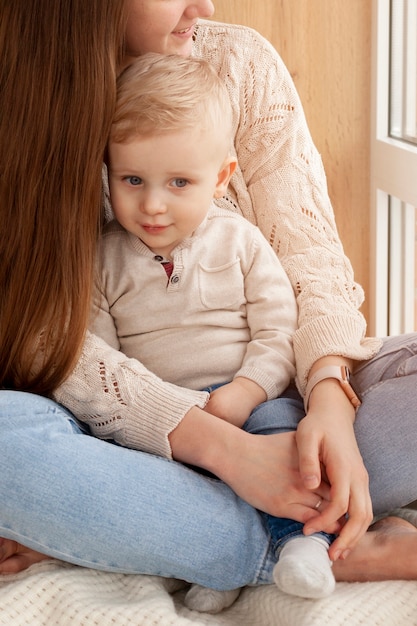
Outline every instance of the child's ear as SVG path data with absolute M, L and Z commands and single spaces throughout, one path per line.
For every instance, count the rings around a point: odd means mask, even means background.
M 235 170 L 237 165 L 237 161 L 235 157 L 229 156 L 224 161 L 218 174 L 217 182 L 216 187 L 214 193 L 214 198 L 218 198 L 222 197 L 226 194 L 228 185 L 231 177 Z

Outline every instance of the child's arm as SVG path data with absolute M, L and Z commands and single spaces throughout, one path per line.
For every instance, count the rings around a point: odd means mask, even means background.
M 250 254 L 244 255 L 240 258 L 243 276 L 246 305 L 246 315 L 250 336 L 246 349 L 246 353 L 240 367 L 232 381 L 214 390 L 210 395 L 210 399 L 205 408 L 206 411 L 240 427 L 245 423 L 253 409 L 262 402 L 278 397 L 286 388 L 295 375 L 295 367 L 292 337 L 297 325 L 297 308 L 294 294 L 287 276 L 275 254 L 258 229 L 252 229 L 251 233 Z
M 120 350 L 120 343 L 115 323 L 110 311 L 109 303 L 105 295 L 96 284 L 91 311 L 89 329 L 94 335 L 96 335 L 102 339 L 110 346 L 116 350 Z
M 210 394 L 210 398 L 204 410 L 238 427 L 242 427 L 255 407 L 267 399 L 266 393 L 262 387 L 250 379 L 241 377 L 236 377 L 233 381 L 216 389 Z
M 277 398 L 288 386 L 295 375 L 295 358 L 293 346 L 293 337 L 297 327 L 298 310 L 294 293 L 287 275 L 272 249 L 258 229 L 254 229 L 253 244 L 254 251 L 251 257 L 241 263 L 244 276 L 244 287 L 246 303 L 246 319 L 250 335 L 243 361 L 235 376 L 251 379 L 264 389 L 267 400 Z

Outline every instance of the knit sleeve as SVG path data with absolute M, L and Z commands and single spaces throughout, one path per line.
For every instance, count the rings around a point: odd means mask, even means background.
M 289 73 L 275 49 L 256 32 L 244 26 L 219 25 L 207 26 L 199 52 L 218 65 L 219 73 L 225 80 L 235 113 L 236 130 L 235 145 L 239 166 L 232 180 L 231 197 L 235 199 L 243 215 L 258 226 L 279 257 L 295 291 L 299 312 L 298 329 L 293 337 L 299 388 L 304 392 L 309 370 L 316 360 L 325 355 L 339 355 L 358 360 L 367 359 L 374 355 L 380 347 L 380 340 L 365 338 L 366 322 L 359 310 L 364 298 L 363 290 L 354 280 L 352 267 L 344 252 L 337 230 L 333 210 L 328 196 L 326 179 L 321 160 L 310 135 L 299 98 Z M 232 209 L 232 198 L 225 198 L 222 203 Z
M 252 252 L 246 259 L 240 258 L 242 270 L 244 274 L 247 324 L 250 330 L 250 339 L 247 344 L 244 358 L 236 375 L 248 378 L 258 383 L 265 390 L 268 400 L 278 397 L 295 377 L 295 363 L 292 337 L 296 328 L 297 312 L 296 301 L 288 277 L 274 253 L 267 244 L 258 229 L 253 229 L 252 242 Z
M 87 424 L 95 436 L 102 439 L 111 439 L 124 446 L 172 458 L 172 454 L 168 437 L 192 406 L 204 407 L 209 397 L 207 393 L 184 389 L 163 381 L 151 373 L 136 360 L 128 358 L 121 353 L 111 348 L 97 336 L 88 333 L 81 355 L 73 372 L 67 379 L 54 393 L 54 399 L 68 408 L 81 421 Z

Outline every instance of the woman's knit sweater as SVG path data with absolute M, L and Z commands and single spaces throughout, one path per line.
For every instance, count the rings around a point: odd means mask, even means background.
M 324 355 L 340 355 L 357 360 L 365 360 L 375 355 L 382 344 L 378 339 L 365 338 L 366 324 L 359 308 L 363 300 L 363 290 L 354 280 L 351 264 L 345 256 L 337 231 L 321 160 L 309 133 L 300 101 L 289 73 L 274 48 L 256 32 L 247 27 L 203 21 L 197 26 L 193 55 L 208 59 L 217 69 L 228 89 L 234 111 L 235 147 L 239 165 L 232 179 L 228 196 L 217 202 L 224 208 L 238 212 L 258 226 L 281 260 L 295 291 L 299 312 L 298 328 L 294 337 L 298 386 L 303 394 L 310 368 L 315 361 Z M 165 383 L 133 359 L 129 359 L 89 333 L 79 363 L 72 374 L 53 396 L 82 420 L 94 425 L 94 434 L 107 439 L 117 430 L 119 434 L 118 440 L 125 445 L 170 457 L 169 434 L 193 405 L 204 406 L 208 395 Z M 91 398 L 88 385 L 95 379 L 101 383 L 103 391 L 101 398 Z

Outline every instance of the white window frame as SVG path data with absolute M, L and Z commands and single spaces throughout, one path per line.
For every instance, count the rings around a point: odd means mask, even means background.
M 369 334 L 383 336 L 414 330 L 414 307 L 415 287 L 415 208 L 417 204 L 417 146 L 389 136 L 390 96 L 390 0 L 373 0 L 372 29 L 371 142 L 371 194 L 370 289 L 368 296 L 370 304 Z M 394 208 L 399 203 L 401 209 Z

